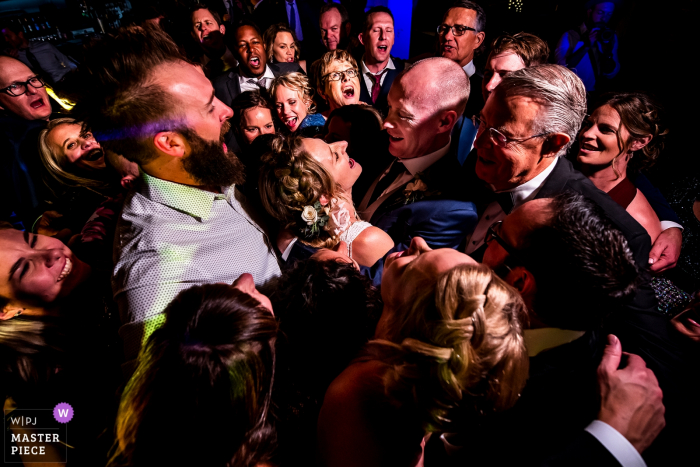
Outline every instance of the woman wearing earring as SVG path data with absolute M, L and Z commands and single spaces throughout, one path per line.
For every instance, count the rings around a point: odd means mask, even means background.
M 299 130 L 305 130 L 304 134 L 308 136 L 314 136 L 322 131 L 325 124 L 325 118 L 321 115 L 315 113 L 316 109 L 313 99 L 313 89 L 310 85 L 307 77 L 300 73 L 289 73 L 278 77 L 273 81 L 270 90 L 275 109 L 282 124 L 291 132 L 295 132 Z
M 651 167 L 662 150 L 667 130 L 659 117 L 660 108 L 647 96 L 640 93 L 620 93 L 606 95 L 584 123 L 579 138 L 579 152 L 577 158 L 579 169 L 601 190 L 607 193 L 646 229 L 653 243 L 661 232 L 660 221 L 644 195 L 629 180 L 628 175 Z
M 268 63 L 290 63 L 297 62 L 302 69 L 306 72 L 306 60 L 299 60 L 300 50 L 294 31 L 286 27 L 282 22 L 271 26 L 265 31 L 264 38 L 265 46 L 268 57 Z

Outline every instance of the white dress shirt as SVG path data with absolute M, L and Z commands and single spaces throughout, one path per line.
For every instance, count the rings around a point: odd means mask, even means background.
M 301 41 L 304 39 L 302 31 L 300 18 L 299 16 L 298 5 L 295 0 L 285 0 L 286 11 L 288 20 L 291 26 L 291 19 L 290 15 L 292 3 L 294 5 L 295 17 L 296 22 L 295 25 L 296 26 L 294 31 L 298 40 Z
M 463 68 L 464 72 L 465 71 L 469 78 L 470 78 L 475 74 L 476 70 L 473 60 L 466 64 Z M 477 90 L 477 91 L 481 92 L 478 90 Z
M 483 243 L 489 227 L 498 221 L 502 220 L 507 216 L 498 203 L 494 200 L 485 210 L 471 236 L 467 238 L 467 245 L 464 253 L 470 254 L 480 248 Z M 501 191 L 511 193 L 513 201 L 514 209 L 528 201 L 534 199 L 547 178 L 555 168 L 559 160 L 554 160 L 544 171 L 529 181 L 513 189 Z
M 250 81 L 258 81 L 261 79 L 265 79 L 265 87 L 268 91 L 275 77 L 272 71 L 268 65 L 266 65 L 265 73 L 259 78 L 252 78 L 244 76 L 239 68 L 239 81 L 241 92 L 259 90 L 260 88 L 256 83 Z
M 388 62 L 385 68 L 378 72 L 379 73 L 374 73 L 369 70 L 364 61 L 364 59 L 361 60 L 361 66 L 362 76 L 366 85 L 368 92 L 371 96 L 373 87 L 375 82 L 374 76 L 381 74 L 380 83 L 380 87 L 383 86 L 384 81 L 386 77 L 388 70 L 395 70 L 396 68 L 391 58 L 389 58 Z
M 193 187 L 163 180 L 142 173 L 140 188 L 127 197 L 116 230 L 114 249 L 115 266 L 112 281 L 114 297 L 119 306 L 122 324 L 119 333 L 123 340 L 127 360 L 135 358 L 142 344 L 152 332 L 164 322 L 163 310 L 179 292 L 195 285 L 211 283 L 231 283 L 244 273 L 251 273 L 256 285 L 261 285 L 281 273 L 276 258 L 263 231 L 251 218 L 244 208 L 245 200 L 242 194 L 232 186 L 222 189 L 223 193 L 218 194 Z

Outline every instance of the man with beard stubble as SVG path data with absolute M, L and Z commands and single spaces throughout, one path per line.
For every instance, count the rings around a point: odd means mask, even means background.
M 122 323 L 120 331 L 127 359 L 135 359 L 141 344 L 164 320 L 163 310 L 180 291 L 195 285 L 209 283 L 231 283 L 243 274 L 250 273 L 257 286 L 280 274 L 279 266 L 265 234 L 246 209 L 246 201 L 235 186 L 242 183 L 243 165 L 221 140 L 228 129 L 232 110 L 215 97 L 213 88 L 199 67 L 189 64 L 181 57 L 175 44 L 162 32 L 156 29 L 133 27 L 106 41 L 92 51 L 91 71 L 98 81 L 87 117 L 87 124 L 106 149 L 111 149 L 139 165 L 141 174 L 140 187 L 127 197 L 117 228 L 114 250 L 113 294 L 119 306 Z

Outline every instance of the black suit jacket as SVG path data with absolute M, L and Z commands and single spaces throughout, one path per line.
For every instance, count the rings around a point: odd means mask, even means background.
M 211 81 L 214 88 L 216 97 L 227 105 L 230 106 L 234 98 L 240 94 L 241 90 L 239 80 L 239 73 L 238 69 L 233 69 L 216 77 Z M 298 63 L 268 63 L 267 66 L 269 66 L 274 76 L 277 77 L 287 73 L 295 72 L 299 72 L 303 73 L 303 70 L 299 67 Z
M 396 69 L 387 71 L 378 97 L 376 103 L 373 103 L 371 97 L 371 88 L 368 89 L 365 81 L 364 76 L 360 76 L 360 100 L 376 108 L 382 115 L 386 116 L 388 109 L 387 96 L 390 90 L 392 84 L 396 78 L 405 68 L 405 62 L 398 58 L 392 57 L 392 60 Z M 360 73 L 362 73 L 362 67 L 359 63 Z
M 483 77 L 477 71 L 469 78 L 470 84 L 470 93 L 468 101 L 463 114 L 466 118 L 470 118 L 475 115 L 478 115 L 484 106 L 485 102 L 484 102 L 481 88 L 482 86 Z

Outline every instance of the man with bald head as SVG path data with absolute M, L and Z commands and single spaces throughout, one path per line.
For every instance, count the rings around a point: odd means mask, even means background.
M 362 217 L 389 233 L 399 249 L 408 245 L 413 237 L 420 236 L 433 248 L 457 248 L 463 240 L 460 235 L 473 229 L 476 215 L 473 203 L 455 195 L 454 191 L 460 184 L 458 178 L 460 165 L 457 158 L 457 141 L 452 140 L 451 133 L 455 124 L 462 114 L 469 96 L 469 79 L 460 66 L 449 59 L 437 57 L 423 60 L 406 69 L 395 80 L 388 94 L 389 112 L 384 123 L 389 141 L 389 157 L 385 168 L 376 178 L 362 199 L 359 210 Z
M 3 156 L 0 167 L 0 181 L 2 185 L 3 207 L 0 217 L 4 220 L 21 223 L 20 227 L 30 227 L 34 220 L 42 213 L 44 192 L 40 174 L 40 163 L 37 151 L 37 135 L 46 124 L 52 112 L 50 101 L 43 82 L 32 70 L 19 60 L 10 57 L 0 56 L 0 152 Z

